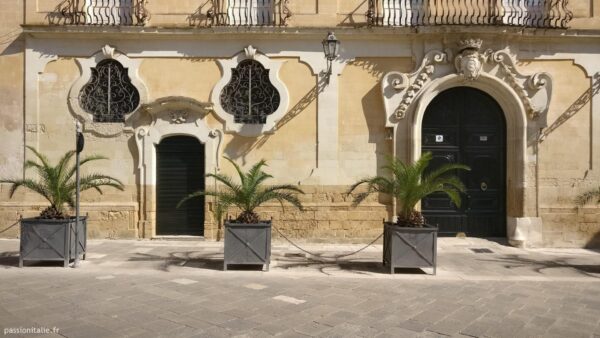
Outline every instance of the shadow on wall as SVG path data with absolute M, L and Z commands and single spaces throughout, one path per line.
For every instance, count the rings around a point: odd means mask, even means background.
M 596 73 L 592 79 L 592 83 L 589 89 L 587 90 L 576 100 L 567 108 L 565 112 L 560 115 L 551 125 L 544 129 L 539 139 L 540 144 L 549 135 L 574 116 L 583 109 L 583 107 L 589 103 L 596 94 L 600 93 L 600 73 Z
M 385 119 L 384 108 L 381 104 L 381 93 L 379 85 L 375 85 L 361 100 L 363 112 L 365 117 L 369 135 L 368 142 L 375 144 L 376 148 L 377 170 L 377 175 L 387 175 L 388 173 L 383 171 L 381 167 L 387 164 L 387 157 L 393 155 L 392 152 L 391 141 L 387 140 L 385 124 Z
M 198 7 L 192 14 L 188 15 L 186 19 L 191 27 L 199 27 L 204 26 L 209 27 L 213 25 L 214 19 L 210 18 L 207 14 L 209 11 L 214 10 L 212 0 L 206 0 L 203 4 Z
M 57 5 L 54 10 L 46 14 L 46 19 L 49 24 L 54 25 L 80 24 L 83 23 L 78 21 L 82 16 L 77 11 L 73 10 L 74 6 L 71 4 L 72 0 L 64 0 Z
M 228 143 L 223 152 L 230 158 L 237 158 L 241 157 L 244 165 L 246 164 L 246 156 L 254 149 L 260 149 L 272 135 L 270 134 L 265 134 L 257 138 L 248 138 L 239 136 L 235 136 L 229 144 Z M 276 129 L 279 129 L 286 124 L 302 113 L 312 102 L 316 102 L 319 93 L 322 92 L 325 84 L 321 78 L 318 83 L 305 94 L 287 113 L 276 125 Z
M 19 28 L 9 32 L 5 34 L 0 35 L 0 56 L 12 55 L 22 53 L 24 52 L 24 42 L 21 35 L 23 30 Z
M 370 61 L 361 59 L 362 60 L 357 60 L 349 62 L 348 65 L 351 66 L 356 66 L 360 67 L 364 70 L 365 70 L 371 75 L 378 78 L 379 79 L 378 83 L 380 83 L 385 72 L 389 71 L 388 69 L 384 69 L 380 67 L 380 63 Z
M 367 22 L 366 17 L 368 9 L 368 0 L 363 0 L 358 6 L 347 14 L 341 21 L 337 26 L 350 26 L 355 28 L 361 25 L 366 26 Z M 364 22 L 356 23 L 353 17 L 357 14 L 365 18 Z
M 588 241 L 584 247 L 584 248 L 591 249 L 600 249 L 600 231 L 599 231 Z

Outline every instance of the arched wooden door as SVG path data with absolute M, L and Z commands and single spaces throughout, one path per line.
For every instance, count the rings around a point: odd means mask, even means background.
M 189 201 L 179 208 L 175 208 L 180 200 L 191 193 L 200 190 L 205 190 L 204 146 L 196 138 L 187 136 L 174 136 L 163 139 L 156 147 L 157 159 L 156 206 L 156 235 L 185 235 L 204 236 L 204 198 L 200 197 Z
M 440 235 L 455 235 L 460 232 L 476 237 L 506 237 L 506 131 L 504 115 L 498 103 L 486 93 L 470 87 L 457 87 L 443 92 L 434 98 L 426 110 L 422 126 L 422 152 L 431 151 L 434 157 L 430 168 L 432 169 L 444 163 L 462 163 L 471 167 L 471 172 L 461 171 L 457 173 L 468 189 L 462 197 L 461 207 L 456 207 L 445 194 L 434 194 L 422 200 L 422 209 L 428 223 L 438 225 Z

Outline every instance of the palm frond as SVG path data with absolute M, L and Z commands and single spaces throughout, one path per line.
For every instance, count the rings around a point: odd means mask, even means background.
M 60 158 L 55 166 L 51 165 L 47 157 L 39 152 L 33 147 L 27 146 L 27 149 L 31 150 L 37 158 L 39 162 L 28 160 L 25 163 L 25 169 L 34 168 L 39 177 L 38 181 L 27 179 L 0 180 L 0 182 L 12 184 L 9 192 L 11 199 L 19 187 L 24 187 L 39 194 L 50 202 L 52 208 L 61 211 L 65 203 L 71 206 L 75 204 L 74 199 L 76 187 L 76 182 L 72 178 L 76 166 L 66 169 L 75 153 L 74 151 L 68 151 Z M 94 189 L 102 194 L 101 187 L 108 186 L 124 191 L 123 183 L 117 179 L 111 177 L 107 175 L 97 174 L 91 174 L 81 178 L 81 190 Z M 105 157 L 97 155 L 93 155 L 83 159 L 79 164 L 83 164 L 98 159 L 105 159 Z
M 366 184 L 366 192 L 362 192 L 355 195 L 353 199 L 353 206 L 357 206 L 365 200 L 370 194 L 374 193 L 379 192 L 387 194 L 394 195 L 397 190 L 396 182 L 385 177 L 379 176 L 374 176 L 376 177 L 365 178 L 356 183 L 348 189 L 347 195 L 351 194 L 357 187 L 361 185 Z
M 350 194 L 361 185 L 366 185 L 366 191 L 354 195 L 353 205 L 355 206 L 361 203 L 372 193 L 383 193 L 393 196 L 398 202 L 399 215 L 409 219 L 419 201 L 434 192 L 444 192 L 455 204 L 460 205 L 460 192 L 464 191 L 464 186 L 458 178 L 451 175 L 452 170 L 470 170 L 467 166 L 459 164 L 446 164 L 429 173 L 425 174 L 433 156 L 430 152 L 425 152 L 414 164 L 407 164 L 396 158 L 388 157 L 387 162 L 382 168 L 390 173 L 390 178 L 379 176 L 364 178 L 352 185 L 346 193 Z
M 223 183 L 225 186 L 234 191 L 238 191 L 242 189 L 241 188 L 239 184 L 234 183 L 232 178 L 226 175 L 222 174 L 217 174 L 209 173 L 205 175 L 208 178 L 213 178 L 217 180 L 219 182 Z
M 268 191 L 270 192 L 265 192 L 258 195 L 256 202 L 256 207 L 269 201 L 273 200 L 277 200 L 280 204 L 283 210 L 284 206 L 284 202 L 288 202 L 303 212 L 304 209 L 300 201 L 296 195 L 292 193 L 276 191 Z
M 90 155 L 85 157 L 82 159 L 80 159 L 80 167 L 89 162 L 91 162 L 97 160 L 108 160 L 108 158 L 104 156 L 95 154 L 94 155 Z M 67 176 L 66 175 L 67 179 L 71 179 L 76 172 L 76 165 L 73 165 L 70 169 Z
M 30 179 L 13 180 L 9 179 L 0 180 L 0 183 L 11 183 L 12 185 L 9 191 L 10 198 L 12 198 L 19 187 L 23 187 L 33 191 L 37 193 L 53 204 L 52 194 L 48 187 L 44 185 L 39 182 L 34 181 Z
M 190 199 L 200 196 L 214 196 L 219 207 L 220 211 L 225 210 L 231 206 L 235 206 L 241 210 L 243 214 L 254 213 L 254 210 L 264 203 L 271 200 L 278 200 L 283 206 L 283 202 L 288 202 L 302 210 L 302 205 L 296 194 L 305 193 L 299 188 L 292 185 L 283 185 L 265 186 L 264 183 L 273 176 L 261 170 L 267 164 L 265 160 L 261 160 L 253 165 L 247 172 L 243 171 L 238 164 L 228 157 L 224 158 L 234 166 L 238 174 L 240 183 L 236 183 L 230 176 L 222 174 L 214 174 L 210 173 L 205 176 L 208 178 L 213 178 L 223 185 L 224 190 L 217 191 L 209 190 L 195 192 L 185 197 L 179 202 L 178 207 Z M 215 215 L 221 214 L 215 210 Z
M 451 174 L 452 171 L 459 170 L 465 170 L 469 171 L 472 170 L 468 166 L 461 164 L 445 164 L 430 172 L 424 176 L 424 179 L 428 180 L 432 180 L 445 175 Z
M 42 166 L 45 167 L 51 167 L 51 166 L 47 157 L 44 155 L 38 152 L 34 147 L 30 146 L 26 146 L 26 148 L 33 152 L 36 157 L 42 162 Z
M 256 197 L 254 201 L 254 207 L 257 207 L 266 202 L 275 199 L 279 201 L 283 209 L 283 201 L 287 201 L 296 207 L 300 210 L 303 210 L 303 207 L 296 195 L 305 193 L 298 187 L 291 185 L 285 184 L 283 185 L 279 185 L 269 186 L 256 192 Z
M 214 191 L 197 191 L 188 195 L 180 200 L 175 208 L 179 208 L 188 201 L 194 198 L 204 196 L 217 196 L 218 193 Z
M 232 159 L 226 156 L 224 156 L 225 159 L 233 165 L 238 174 L 241 184 L 241 186 L 244 186 L 246 181 L 246 175 L 241 169 L 239 165 Z

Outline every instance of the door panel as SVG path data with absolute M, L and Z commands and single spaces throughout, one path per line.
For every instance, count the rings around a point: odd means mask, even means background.
M 422 200 L 423 213 L 429 223 L 440 226 L 440 234 L 454 235 L 458 232 L 465 232 L 468 236 L 491 237 L 504 237 L 506 230 L 505 202 L 506 198 L 505 177 L 505 124 L 503 114 L 497 103 L 485 93 L 472 88 L 460 87 L 445 91 L 437 96 L 428 107 L 423 120 L 422 139 L 422 152 L 431 151 L 433 156 L 429 171 L 434 169 L 445 163 L 461 163 L 469 166 L 471 171 L 459 171 L 455 174 L 460 177 L 466 188 L 460 208 L 454 205 L 444 193 L 435 193 Z
M 180 200 L 191 193 L 200 190 L 204 190 L 204 147 L 196 138 L 183 136 L 175 136 L 164 139 L 156 148 L 157 152 L 156 219 L 156 235 L 189 235 L 202 236 L 204 232 L 204 198 L 200 197 L 191 200 L 179 208 L 176 207 Z

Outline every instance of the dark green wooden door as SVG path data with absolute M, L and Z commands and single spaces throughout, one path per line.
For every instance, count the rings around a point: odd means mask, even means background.
M 204 146 L 196 138 L 185 136 L 166 137 L 157 147 L 157 183 L 156 187 L 157 197 L 157 212 L 156 216 L 157 228 L 156 235 L 187 235 L 204 236 L 204 198 L 200 197 L 189 201 L 178 209 L 176 207 L 179 201 L 190 193 L 200 190 L 204 190 L 204 176 L 205 172 L 204 165 Z
M 471 172 L 461 171 L 457 173 L 468 189 L 462 197 L 462 204 L 460 208 L 455 206 L 445 194 L 434 194 L 422 200 L 422 209 L 428 223 L 440 226 L 440 235 L 455 235 L 459 232 L 465 232 L 468 236 L 481 237 L 506 237 L 506 192 L 505 137 L 506 133 L 505 122 L 502 110 L 495 100 L 482 91 L 467 87 L 459 87 L 442 92 L 431 102 L 425 113 L 422 129 L 422 152 L 431 151 L 434 157 L 431 165 L 432 169 L 444 163 L 462 163 L 471 167 Z

